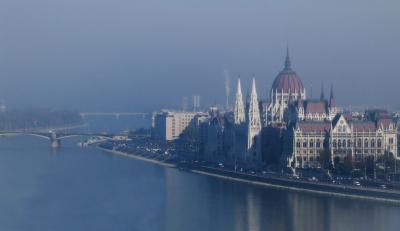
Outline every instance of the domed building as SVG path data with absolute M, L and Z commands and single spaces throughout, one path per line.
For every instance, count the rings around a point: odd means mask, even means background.
M 283 123 L 285 111 L 288 107 L 289 103 L 300 100 L 306 100 L 306 91 L 300 78 L 296 73 L 296 72 L 292 70 L 291 65 L 288 48 L 287 50 L 286 58 L 284 68 L 277 76 L 273 82 L 270 94 L 270 103 L 268 107 L 268 115 L 267 117 L 268 123 Z

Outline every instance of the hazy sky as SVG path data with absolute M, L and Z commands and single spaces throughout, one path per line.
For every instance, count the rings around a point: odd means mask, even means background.
M 400 52 L 400 0 L 337 0 L 333 1 L 313 0 L 241 0 L 30 0 L 0 0 L 0 97 L 6 100 L 9 107 L 41 106 L 75 108 L 83 110 L 113 110 L 140 111 L 168 107 L 180 106 L 182 95 L 200 94 L 203 103 L 224 103 L 224 69 L 228 69 L 232 77 L 232 89 L 236 89 L 236 76 L 241 73 L 243 86 L 247 88 L 252 74 L 256 75 L 259 97 L 266 98 L 274 78 L 283 66 L 286 43 L 289 42 L 293 67 L 300 76 L 310 95 L 311 83 L 313 87 L 313 97 L 319 95 L 321 83 L 325 84 L 327 91 L 330 84 L 334 84 L 337 101 L 340 105 L 359 104 L 400 106 L 400 76 L 399 72 Z

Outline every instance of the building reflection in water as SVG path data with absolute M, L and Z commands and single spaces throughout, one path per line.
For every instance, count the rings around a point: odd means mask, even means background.
M 399 217 L 400 213 L 398 206 L 368 201 L 331 197 L 323 195 L 285 191 L 230 181 L 183 172 L 173 169 L 165 169 L 165 203 L 163 219 L 165 230 L 232 230 L 237 231 L 258 230 L 328 230 L 396 230 L 400 225 Z

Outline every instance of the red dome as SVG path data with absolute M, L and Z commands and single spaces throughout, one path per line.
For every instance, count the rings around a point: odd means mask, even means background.
M 298 75 L 294 71 L 290 70 L 287 70 L 286 68 L 282 71 L 281 71 L 275 79 L 272 85 L 272 89 L 274 92 L 276 91 L 280 92 L 289 93 L 289 90 L 291 93 L 298 92 L 296 93 L 302 92 L 304 88 L 302 83 Z
M 273 92 L 278 91 L 276 92 L 292 93 L 296 92 L 298 93 L 303 92 L 304 88 L 302 83 L 298 75 L 291 68 L 291 64 L 289 56 L 289 52 L 287 49 L 287 52 L 284 69 L 280 72 L 273 82 L 272 87 Z

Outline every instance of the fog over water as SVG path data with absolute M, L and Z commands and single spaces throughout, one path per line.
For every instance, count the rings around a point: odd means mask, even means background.
M 63 140 L 62 148 L 57 151 L 50 149 L 48 141 L 37 137 L 6 137 L 0 139 L 0 223 L 0 230 L 65 231 L 75 230 L 80 231 L 92 230 L 107 231 L 111 230 L 126 231 L 138 230 L 195 231 L 213 230 L 258 231 L 293 230 L 304 231 L 315 230 L 366 231 L 373 230 L 398 231 L 400 210 L 398 205 L 378 202 L 335 197 L 282 190 L 220 179 L 191 173 L 172 168 L 166 168 L 141 161 L 112 155 L 93 148 L 82 149 L 75 144 L 80 140 L 76 138 Z
M 225 103 L 224 69 L 228 69 L 233 81 L 241 73 L 243 86 L 248 88 L 252 73 L 256 75 L 258 91 L 261 98 L 265 98 L 277 73 L 282 69 L 287 41 L 289 43 L 293 67 L 301 77 L 309 95 L 312 83 L 314 96 L 319 96 L 320 84 L 324 83 L 327 91 L 330 84 L 334 84 L 337 102 L 342 105 L 379 104 L 400 107 L 399 96 L 400 75 L 398 69 L 400 49 L 400 2 L 396 0 L 369 1 L 361 0 L 318 1 L 260 0 L 249 1 L 231 0 L 166 0 L 113 0 L 1 0 L 0 6 L 0 98 L 5 99 L 9 107 L 37 106 L 75 108 L 82 110 L 119 110 L 144 111 L 167 107 L 180 107 L 182 95 L 200 94 L 202 98 L 202 104 Z

